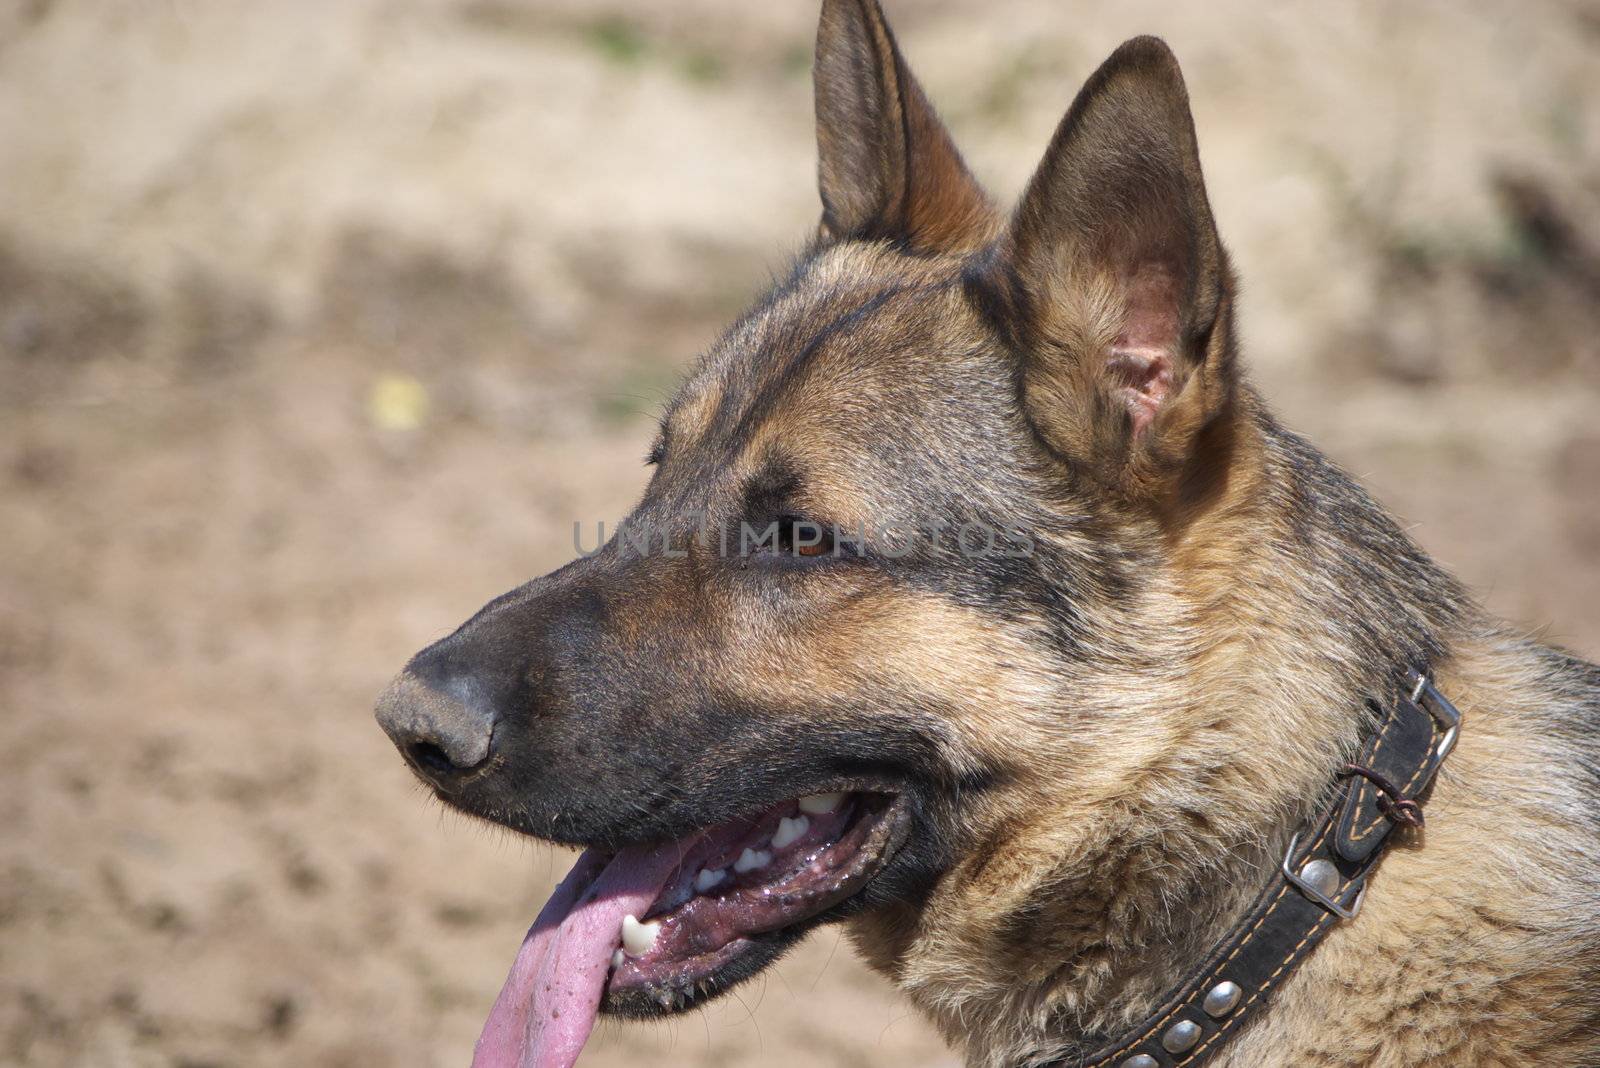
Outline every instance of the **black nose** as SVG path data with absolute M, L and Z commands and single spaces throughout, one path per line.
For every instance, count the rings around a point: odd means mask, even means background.
M 401 673 L 380 698 L 375 709 L 378 722 L 417 772 L 441 788 L 448 788 L 489 758 L 495 718 L 492 703 L 482 697 L 469 678 L 456 677 L 434 686 L 409 670 Z

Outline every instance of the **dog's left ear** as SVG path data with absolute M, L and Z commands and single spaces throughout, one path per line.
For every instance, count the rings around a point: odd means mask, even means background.
M 1226 408 L 1236 387 L 1229 322 L 1232 282 L 1205 193 L 1186 89 L 1176 59 L 1162 40 L 1147 36 L 1124 43 L 1086 83 L 1059 127 L 1006 232 L 976 279 L 992 299 L 1022 354 L 1025 409 L 1048 446 L 1075 467 L 1134 497 L 1163 489 L 1192 457 L 1202 430 Z
M 814 70 L 820 193 L 824 208 L 820 231 L 824 240 L 860 239 L 896 241 L 912 252 L 964 251 L 979 247 L 998 230 L 998 218 L 988 198 L 966 167 L 949 134 L 901 56 L 877 0 L 824 0 L 817 37 Z

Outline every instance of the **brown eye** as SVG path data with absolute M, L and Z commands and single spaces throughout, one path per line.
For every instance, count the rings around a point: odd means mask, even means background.
M 779 522 L 779 552 L 801 557 L 813 558 L 833 555 L 835 550 L 834 538 L 830 529 L 823 525 L 812 521 L 795 517 L 786 517 Z
M 806 544 L 796 543 L 796 553 L 801 556 L 812 557 L 828 555 L 832 552 L 831 541 L 824 535 L 823 539 L 815 544 Z

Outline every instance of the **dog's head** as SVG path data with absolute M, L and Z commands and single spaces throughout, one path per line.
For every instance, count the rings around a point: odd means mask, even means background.
M 604 1007 L 632 1015 L 683 1009 L 762 968 L 812 925 L 849 914 L 872 961 L 908 978 L 920 939 L 965 923 L 953 893 L 1008 901 L 1076 856 L 1074 843 L 1111 809 L 1148 803 L 1151 779 L 1206 762 L 1207 740 L 1163 697 L 1193 665 L 1196 617 L 1230 593 L 1212 549 L 1224 524 L 1248 530 L 1250 432 L 1232 362 L 1230 276 L 1206 199 L 1184 84 L 1171 52 L 1153 37 L 1128 41 L 1094 74 L 1064 119 L 1014 214 L 1001 216 L 972 177 L 905 64 L 874 0 L 826 0 L 815 65 L 822 218 L 817 238 L 789 277 L 732 327 L 692 373 L 664 414 L 643 501 L 603 548 L 493 601 L 450 636 L 416 655 L 380 705 L 380 720 L 418 774 L 449 804 L 533 836 L 592 849 L 597 872 L 613 855 L 635 857 L 632 891 L 648 899 L 604 982 Z M 1005 852 L 1026 825 L 1051 861 Z M 640 858 L 666 843 L 675 859 L 656 868 Z

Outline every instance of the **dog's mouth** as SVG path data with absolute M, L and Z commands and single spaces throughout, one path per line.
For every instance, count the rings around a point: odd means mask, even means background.
M 750 953 L 766 957 L 757 941 L 768 935 L 790 933 L 855 895 L 880 868 L 889 853 L 896 822 L 887 818 L 896 801 L 883 794 L 828 793 L 809 796 L 782 804 L 750 820 L 735 821 L 709 830 L 690 843 L 658 898 L 639 919 L 624 918 L 602 1009 L 608 1012 L 637 1016 L 679 1011 L 698 999 L 726 988 L 731 964 Z
M 587 850 L 549 900 L 525 940 L 478 1043 L 474 1067 L 571 1065 L 600 1012 L 637 1017 L 682 1012 L 762 969 L 810 928 L 844 914 L 906 839 L 910 811 L 902 795 L 877 792 L 835 792 L 795 798 L 755 815 L 703 829 L 677 841 L 610 852 Z

